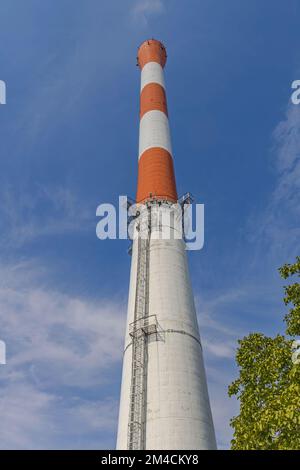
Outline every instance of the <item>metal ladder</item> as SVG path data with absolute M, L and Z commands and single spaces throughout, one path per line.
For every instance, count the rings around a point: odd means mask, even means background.
M 146 400 L 147 388 L 147 338 L 149 322 L 149 313 L 148 309 L 149 293 L 149 251 L 151 228 L 151 208 L 148 207 L 146 220 L 142 220 L 139 228 L 140 232 L 138 238 L 137 278 L 136 289 L 134 320 L 130 327 L 129 332 L 132 338 L 132 364 L 129 417 L 128 432 L 128 449 L 133 450 L 140 450 L 145 449 Z

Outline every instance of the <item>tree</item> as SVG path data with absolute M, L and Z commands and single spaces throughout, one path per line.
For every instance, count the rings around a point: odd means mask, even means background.
M 284 288 L 285 292 L 284 303 L 291 306 L 289 311 L 284 318 L 286 325 L 286 335 L 278 335 L 273 338 L 260 333 L 252 333 L 238 341 L 239 345 L 236 356 L 236 361 L 239 368 L 239 377 L 230 385 L 228 390 L 229 396 L 236 395 L 240 403 L 240 414 L 232 419 L 230 424 L 234 429 L 234 436 L 231 442 L 231 448 L 235 450 L 239 449 L 252 450 L 258 449 L 289 450 L 300 450 L 300 363 L 295 352 L 293 356 L 293 350 L 297 345 L 294 341 L 300 333 L 300 285 L 297 281 Z M 279 269 L 281 277 L 285 279 L 292 277 L 300 278 L 300 257 L 298 257 L 293 265 L 286 264 Z

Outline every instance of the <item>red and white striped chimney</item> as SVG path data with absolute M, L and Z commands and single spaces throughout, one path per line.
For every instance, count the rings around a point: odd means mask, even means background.
M 139 156 L 137 202 L 142 202 L 152 197 L 165 199 L 173 202 L 177 202 L 177 195 L 171 144 L 164 77 L 163 69 L 165 65 L 167 57 L 165 48 L 161 42 L 153 39 L 146 41 L 139 47 L 137 60 L 141 71 L 140 118 Z
M 165 48 L 160 41 L 152 39 L 144 42 L 138 50 L 138 64 L 141 70 L 140 122 L 137 200 L 140 215 L 137 219 L 132 248 L 131 269 L 124 354 L 117 445 L 117 449 L 216 449 L 216 443 L 203 362 L 202 349 L 189 273 L 184 240 L 181 233 L 170 215 L 181 211 L 177 199 L 163 70 L 167 57 Z M 165 232 L 171 234 L 167 240 L 161 236 Z

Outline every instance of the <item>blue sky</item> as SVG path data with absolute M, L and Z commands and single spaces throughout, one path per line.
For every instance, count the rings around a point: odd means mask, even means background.
M 113 448 L 115 444 L 124 328 L 130 263 L 126 241 L 99 241 L 95 234 L 97 205 L 103 202 L 116 202 L 120 193 L 134 197 L 137 173 L 139 74 L 135 60 L 138 44 L 152 36 L 163 41 L 167 49 L 166 84 L 178 189 L 179 195 L 189 190 L 205 207 L 205 245 L 203 250 L 189 254 L 191 271 L 204 350 L 211 400 L 219 447 L 228 448 L 231 435 L 229 420 L 237 411 L 235 400 L 227 398 L 227 386 L 236 375 L 234 353 L 237 339 L 251 331 L 262 331 L 270 335 L 283 330 L 282 284 L 276 270 L 283 262 L 291 262 L 299 252 L 300 218 L 300 106 L 291 105 L 291 82 L 300 78 L 299 25 L 300 6 L 298 0 L 227 0 L 190 0 L 183 2 L 172 0 L 134 0 L 130 1 L 70 0 L 2 0 L 0 7 L 0 78 L 7 84 L 7 104 L 0 107 L 0 319 L 0 337 L 7 343 L 7 365 L 0 367 L 0 448 Z

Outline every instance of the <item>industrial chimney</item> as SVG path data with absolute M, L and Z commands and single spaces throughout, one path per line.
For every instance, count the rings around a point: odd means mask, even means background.
M 152 450 L 216 449 L 216 443 L 207 387 L 201 344 L 189 274 L 184 240 L 175 222 L 180 211 L 175 180 L 163 70 L 167 57 L 165 46 L 155 39 L 145 41 L 139 48 L 137 61 L 141 71 L 140 114 L 138 178 L 136 201 L 140 213 L 136 220 L 134 230 L 126 332 L 124 354 L 117 443 L 117 449 Z

